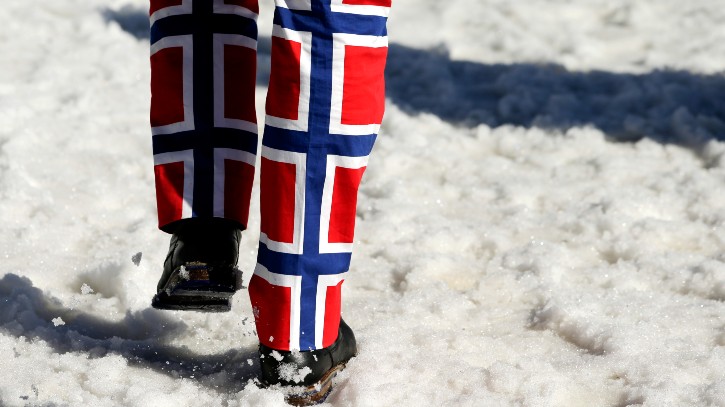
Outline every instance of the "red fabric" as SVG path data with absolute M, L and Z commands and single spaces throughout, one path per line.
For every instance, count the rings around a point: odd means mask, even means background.
M 342 112 L 342 124 L 349 125 L 365 125 L 382 123 L 385 100 L 385 90 L 384 73 L 388 47 L 378 48 L 355 46 L 346 46 L 344 66 L 344 78 Z
M 184 187 L 184 162 L 176 162 L 168 164 L 154 166 L 156 189 L 156 193 L 159 227 L 164 226 L 174 221 L 181 219 L 182 215 L 182 211 Z
M 284 243 L 293 243 L 294 235 L 295 205 L 296 190 L 295 186 L 296 180 L 296 166 L 292 164 L 274 161 L 261 157 L 261 172 L 260 177 L 261 231 L 266 234 L 269 239 Z
M 301 43 L 287 40 L 277 37 L 272 37 L 271 68 L 270 80 L 267 97 L 266 110 L 267 114 L 276 117 L 292 120 L 297 120 L 299 115 L 300 81 L 300 74 Z
M 151 102 L 151 127 L 162 126 L 184 121 L 183 90 L 184 86 L 183 75 L 183 47 L 173 47 L 160 50 L 151 56 L 151 91 L 152 95 Z
M 352 169 L 341 167 L 335 168 L 335 179 L 333 188 L 332 201 L 328 239 L 328 243 L 352 243 L 354 237 L 355 219 L 358 189 L 364 172 L 366 168 Z
M 256 123 L 255 96 L 256 68 L 256 51 L 247 47 L 231 45 L 226 44 L 224 48 L 224 114 L 225 118 L 241 120 Z
M 151 15 L 157 11 L 164 8 L 173 6 L 177 6 L 182 5 L 182 0 L 150 0 L 150 8 L 149 15 Z
M 232 219 L 237 221 L 244 225 L 248 225 L 248 221 L 253 181 L 255 171 L 254 167 L 246 163 L 240 161 L 225 159 L 224 212 L 225 218 Z
M 248 289 L 252 306 L 259 339 L 262 344 L 277 350 L 289 350 L 290 346 L 290 324 L 291 302 L 291 287 L 276 286 L 268 282 L 263 278 L 253 274 Z
M 339 327 L 341 315 L 341 289 L 343 281 L 335 286 L 327 287 L 325 303 L 324 329 L 323 332 L 323 347 L 329 347 L 334 343 L 338 336 Z

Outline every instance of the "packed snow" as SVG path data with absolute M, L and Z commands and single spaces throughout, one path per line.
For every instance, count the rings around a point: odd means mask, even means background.
M 725 211 L 725 46 L 725 8 L 715 0 L 395 0 L 389 26 L 391 46 L 387 75 L 388 97 L 386 118 L 362 186 L 352 270 L 344 287 L 343 315 L 358 337 L 360 353 L 338 377 L 327 406 L 725 406 Z M 159 312 L 150 307 L 169 239 L 156 229 L 150 132 L 148 127 L 149 77 L 145 0 L 3 0 L 0 16 L 0 244 L 0 406 L 284 406 L 282 390 L 260 388 L 256 336 L 248 295 L 237 293 L 230 314 Z M 258 102 L 263 107 L 269 59 L 272 1 L 262 0 Z M 243 236 L 240 266 L 248 283 L 254 265 L 259 231 L 258 215 Z

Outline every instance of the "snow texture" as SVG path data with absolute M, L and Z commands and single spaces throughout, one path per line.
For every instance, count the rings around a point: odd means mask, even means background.
M 725 9 L 715 0 L 638 0 L 395 0 L 390 25 L 387 115 L 361 190 L 353 267 L 344 288 L 344 316 L 358 337 L 360 354 L 337 377 L 327 406 L 725 406 L 725 96 Z M 224 314 L 162 312 L 149 308 L 169 240 L 156 229 L 150 134 L 148 123 L 149 87 L 147 5 L 144 0 L 4 0 L 0 13 L 0 253 L 3 259 L 0 277 L 0 406 L 284 406 L 282 390 L 261 388 L 252 309 L 244 291 L 235 296 L 232 312 Z M 262 109 L 268 74 L 272 1 L 262 1 L 258 103 Z M 240 267 L 247 285 L 254 265 L 259 228 L 256 189 L 250 230 L 243 236 Z M 128 261 L 142 251 L 145 261 Z
M 301 383 L 308 374 L 312 373 L 312 370 L 306 366 L 302 368 L 298 368 L 297 365 L 290 363 L 282 363 L 278 368 L 279 377 L 283 380 L 290 382 L 297 383 Z

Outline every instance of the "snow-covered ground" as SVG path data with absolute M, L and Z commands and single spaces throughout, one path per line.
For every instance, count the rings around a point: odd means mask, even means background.
M 360 354 L 337 379 L 330 406 L 725 406 L 725 142 L 725 96 L 725 8 L 716 0 L 395 0 L 390 25 L 387 116 L 360 194 L 356 252 L 345 292 L 344 316 L 359 337 Z M 169 238 L 156 230 L 150 135 L 147 126 L 149 72 L 144 0 L 3 0 L 0 15 L 0 406 L 283 406 L 282 392 L 257 388 L 256 340 L 248 296 L 238 293 L 231 314 L 158 312 L 149 307 Z M 241 265 L 247 281 L 254 264 L 259 225 L 256 218 L 243 239 Z M 271 33 L 271 0 L 262 1 L 261 37 Z M 260 82 L 263 86 L 269 54 L 262 41 Z M 258 99 L 262 103 L 266 89 L 260 85 Z M 131 259 L 141 252 L 138 267 Z

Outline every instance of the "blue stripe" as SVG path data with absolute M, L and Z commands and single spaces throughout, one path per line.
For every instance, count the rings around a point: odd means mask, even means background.
M 310 32 L 316 35 L 330 38 L 332 33 L 344 33 L 360 35 L 387 36 L 387 31 L 386 27 L 387 17 L 373 16 L 343 13 L 333 13 L 328 10 L 324 18 L 320 18 L 320 15 L 314 12 L 307 11 L 291 10 L 284 8 L 277 7 L 274 19 L 274 24 L 297 31 Z
M 194 23 L 190 27 L 193 31 L 194 58 L 193 63 L 195 136 L 199 138 L 199 142 L 194 150 L 194 185 L 193 216 L 206 217 L 213 217 L 213 199 L 208 198 L 213 196 L 214 178 L 214 167 L 213 148 L 207 144 L 214 134 L 213 123 L 214 117 L 213 54 L 213 30 L 211 22 L 213 11 L 211 2 L 194 1 L 192 5 L 194 17 Z
M 153 137 L 153 148 L 154 154 L 159 154 L 169 152 L 188 150 L 200 147 L 205 148 L 225 148 L 241 150 L 256 155 L 257 149 L 258 138 L 256 134 L 240 130 L 223 128 L 215 128 L 211 136 L 201 139 L 195 131 L 188 131 L 165 135 L 157 135 Z
M 281 253 L 270 250 L 265 244 L 260 242 L 258 253 L 258 262 L 271 272 L 279 274 L 301 276 L 303 275 L 303 266 L 300 262 L 301 258 L 305 257 L 307 262 L 306 265 L 313 265 L 314 267 L 306 270 L 311 270 L 317 275 L 333 275 L 343 273 L 348 270 L 352 254 L 350 253 L 341 253 L 321 254 L 311 255 L 306 253 L 302 256 L 294 254 Z
M 256 40 L 258 35 L 258 31 L 256 23 L 254 20 L 241 16 L 229 14 L 213 14 L 209 8 L 209 13 L 203 16 L 190 14 L 170 16 L 156 21 L 151 27 L 150 32 L 150 42 L 152 44 L 165 37 L 171 36 L 207 33 L 232 34 L 242 35 Z M 210 5 L 210 2 L 194 2 L 193 6 L 196 11 L 197 3 L 199 6 Z
M 354 157 L 369 156 L 377 137 L 375 134 L 360 136 L 350 136 L 329 134 L 325 133 L 324 138 L 320 137 L 317 143 L 312 144 L 308 144 L 307 140 L 309 133 L 305 132 L 283 129 L 267 125 L 264 130 L 263 145 L 269 147 L 276 149 L 300 153 L 306 153 L 309 146 L 326 147 L 328 154 Z
M 316 312 L 316 302 L 318 277 L 315 273 L 303 278 L 301 290 L 300 315 L 300 343 L 299 341 L 300 350 L 312 350 L 316 349 L 315 338 Z M 305 267 L 310 270 L 314 270 L 314 266 L 306 263 Z M 304 262 L 308 263 L 310 259 L 305 257 Z

